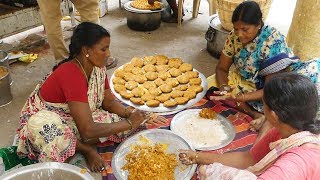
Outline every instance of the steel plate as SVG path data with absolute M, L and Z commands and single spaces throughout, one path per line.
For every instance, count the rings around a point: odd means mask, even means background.
M 116 179 L 120 180 L 124 180 L 128 179 L 128 171 L 120 169 L 125 165 L 125 156 L 130 150 L 130 146 L 135 143 L 139 142 L 139 136 L 141 135 L 149 139 L 155 143 L 164 143 L 168 144 L 168 153 L 174 153 L 177 155 L 177 159 L 179 164 L 175 171 L 175 179 L 180 180 L 190 180 L 193 175 L 194 175 L 197 165 L 195 164 L 191 166 L 186 166 L 182 164 L 179 160 L 178 154 L 179 154 L 178 150 L 182 149 L 189 150 L 194 150 L 190 144 L 178 135 L 169 130 L 159 129 L 149 129 L 151 130 L 146 130 L 138 133 L 132 136 L 120 144 L 115 151 L 112 158 L 112 163 L 111 163 L 114 175 L 115 175 Z M 182 172 L 181 169 L 185 169 Z
M 196 149 L 199 150 L 214 150 L 222 148 L 226 146 L 233 141 L 234 138 L 236 133 L 235 129 L 232 123 L 226 118 L 219 114 L 217 114 L 217 118 L 216 120 L 220 121 L 223 126 L 223 129 L 224 131 L 227 135 L 227 139 L 223 140 L 220 144 L 213 146 L 206 146 L 196 147 L 194 144 L 196 143 L 187 139 L 183 132 L 178 132 L 178 130 L 176 128 L 177 125 L 183 123 L 185 123 L 185 120 L 196 114 L 200 114 L 198 113 L 202 110 L 200 109 L 188 109 L 190 110 L 186 110 L 179 113 L 174 116 L 171 122 L 170 127 L 171 130 L 185 139 Z M 211 130 L 214 131 L 214 129 Z
M 188 101 L 189 102 L 183 105 L 178 105 L 172 108 L 164 107 L 162 103 L 157 107 L 150 107 L 144 104 L 145 105 L 137 105 L 131 102 L 130 100 L 122 98 L 122 96 L 114 90 L 114 85 L 112 81 L 113 78 L 115 77 L 113 73 L 112 75 L 109 82 L 110 82 L 110 88 L 114 95 L 121 101 L 126 104 L 136 108 L 143 111 L 154 112 L 156 112 L 164 114 L 172 114 L 179 111 L 187 108 L 190 107 L 201 100 L 205 95 L 207 91 L 207 82 L 205 76 L 195 69 L 192 70 L 199 72 L 199 77 L 200 77 L 202 81 L 201 86 L 203 87 L 203 91 L 197 94 L 196 98 L 193 99 Z M 117 69 L 122 69 L 123 66 L 121 66 Z

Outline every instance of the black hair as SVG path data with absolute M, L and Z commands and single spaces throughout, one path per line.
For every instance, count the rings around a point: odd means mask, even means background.
M 262 13 L 258 3 L 254 1 L 244 1 L 237 6 L 233 13 L 232 18 L 232 23 L 234 23 L 238 21 L 241 21 L 248 24 L 253 25 L 259 25 L 261 22 L 263 25 L 262 17 Z
M 70 53 L 68 58 L 64 60 L 63 60 L 53 67 L 53 71 L 60 65 L 75 58 L 81 51 L 83 46 L 91 47 L 98 43 L 102 38 L 106 37 L 110 37 L 110 34 L 106 29 L 99 25 L 94 23 L 88 22 L 83 22 L 80 24 L 74 29 L 69 48 Z
M 264 95 L 263 99 L 265 103 L 269 108 L 275 112 L 281 122 L 285 123 L 296 129 L 309 131 L 316 134 L 320 134 L 320 121 L 316 119 L 316 115 L 318 110 L 319 102 L 317 89 L 315 85 L 308 77 L 291 72 L 286 72 L 272 77 L 268 81 L 264 87 Z

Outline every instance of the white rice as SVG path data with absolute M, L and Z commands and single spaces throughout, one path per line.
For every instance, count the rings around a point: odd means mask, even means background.
M 176 124 L 175 131 L 176 132 L 194 146 L 194 148 L 200 148 L 211 147 L 216 146 L 221 144 L 221 142 L 227 139 L 227 135 L 224 130 L 223 128 L 224 126 L 217 120 L 211 120 L 199 117 L 198 113 L 197 115 L 192 115 L 187 119 L 182 122 Z

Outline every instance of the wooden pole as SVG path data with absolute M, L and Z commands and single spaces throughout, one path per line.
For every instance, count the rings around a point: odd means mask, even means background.
M 320 0 L 297 0 L 292 22 L 290 26 L 289 31 L 287 37 L 287 42 L 289 46 L 293 50 L 294 54 L 298 56 L 303 60 L 309 60 L 320 56 Z

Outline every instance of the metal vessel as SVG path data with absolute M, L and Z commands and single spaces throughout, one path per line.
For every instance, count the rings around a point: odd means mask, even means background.
M 222 28 L 221 23 L 218 17 L 219 16 L 215 14 L 215 15 L 210 16 L 208 21 L 209 27 L 206 33 L 205 37 L 207 41 L 207 49 L 209 53 L 213 56 L 217 58 L 219 58 L 223 49 L 224 45 L 228 35 L 230 32 Z
M 7 67 L 1 66 L 0 67 L 0 72 L 5 72 L 6 70 L 6 73 L 1 73 L 4 75 L 0 76 L 0 107 L 7 105 L 11 103 L 13 98 L 11 91 L 10 80 L 9 71 Z
M 123 5 L 126 11 L 127 19 L 127 24 L 129 28 L 134 30 L 141 31 L 151 31 L 155 30 L 159 28 L 161 24 L 161 13 L 164 9 L 164 8 L 157 10 L 141 10 L 134 8 L 130 5 L 131 3 L 131 1 L 128 2 Z

